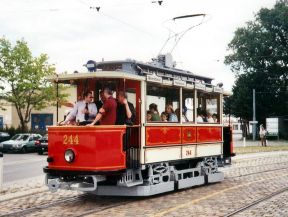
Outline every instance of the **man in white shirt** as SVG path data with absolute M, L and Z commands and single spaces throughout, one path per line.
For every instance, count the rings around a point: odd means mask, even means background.
M 84 100 L 80 101 L 76 103 L 73 109 L 67 116 L 65 120 L 60 124 L 63 125 L 69 124 L 73 121 L 79 122 L 79 125 L 85 125 L 90 123 L 93 121 L 97 114 L 97 108 L 95 104 L 96 103 L 91 102 L 93 101 L 92 91 L 88 91 L 84 93 Z

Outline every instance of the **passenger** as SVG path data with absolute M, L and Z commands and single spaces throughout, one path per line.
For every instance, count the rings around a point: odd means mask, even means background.
M 152 121 L 161 121 L 161 118 L 160 118 L 157 105 L 154 103 L 153 103 L 149 105 L 149 110 L 152 114 L 151 122 Z
M 102 107 L 105 100 L 104 93 L 104 92 L 102 89 L 99 94 L 100 95 L 100 99 L 95 102 L 98 112 L 99 111 L 101 107 Z
M 202 114 L 202 112 L 201 108 L 197 108 L 197 113 L 196 122 L 201 123 L 203 123 L 204 122 Z
M 177 116 L 174 111 L 172 105 L 170 104 L 171 105 L 167 105 L 166 108 L 166 112 L 168 115 L 168 121 L 171 122 L 178 122 L 178 120 Z
M 201 115 L 202 113 L 203 122 L 208 122 L 207 117 L 207 112 L 204 110 L 202 110 L 202 111 Z
M 167 122 L 168 116 L 165 112 L 162 112 L 161 115 L 161 121 L 163 122 Z
M 181 109 L 183 110 L 181 118 L 182 123 L 185 122 L 189 122 L 189 121 L 185 114 L 185 108 Z M 175 113 L 177 116 L 178 120 L 180 120 L 180 110 L 178 107 L 175 111 Z
M 208 110 L 207 112 L 207 122 L 210 123 L 214 123 L 214 119 L 213 119 L 211 114 Z
M 261 146 L 265 146 L 266 148 L 267 145 L 266 140 L 266 136 L 267 132 L 264 127 L 262 123 L 260 126 L 259 134 L 261 141 Z
M 180 120 L 180 109 L 178 107 L 175 111 L 175 113 L 177 117 L 178 120 Z
M 100 121 L 100 125 L 114 125 L 116 122 L 116 115 L 117 105 L 116 101 L 113 97 L 112 95 L 113 93 L 111 89 L 107 87 L 105 87 L 103 91 L 104 91 L 103 95 L 104 93 L 105 100 L 103 105 L 96 117 L 92 123 L 87 125 L 88 126 L 93 126 L 99 121 Z
M 214 113 L 212 116 L 212 117 L 214 121 L 214 123 L 218 123 L 218 119 L 217 114 Z
M 151 122 L 152 120 L 152 115 L 153 113 L 152 112 L 148 110 L 146 115 L 147 121 L 147 122 Z
M 127 95 L 124 91 L 120 91 L 118 94 L 118 99 L 117 112 L 116 125 L 124 125 L 124 124 L 128 125 L 132 125 L 135 123 L 136 115 L 135 109 L 132 103 L 130 103 L 127 99 Z
M 91 123 L 95 117 L 97 113 L 97 109 L 95 103 L 92 103 L 93 98 L 92 93 L 91 91 L 86 91 L 84 94 L 84 100 L 80 101 L 78 101 L 62 123 L 60 123 L 60 125 L 73 124 L 71 123 L 76 122 L 83 126 L 84 125 Z

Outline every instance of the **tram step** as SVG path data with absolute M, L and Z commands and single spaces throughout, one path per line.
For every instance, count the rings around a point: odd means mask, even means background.
M 189 188 L 187 187 L 197 186 L 205 184 L 205 177 L 203 176 L 199 176 L 197 177 L 187 178 L 179 180 L 178 181 L 178 189 Z
M 217 172 L 213 174 L 209 174 L 208 177 L 208 183 L 213 183 L 220 182 L 224 180 L 224 173 L 222 172 Z

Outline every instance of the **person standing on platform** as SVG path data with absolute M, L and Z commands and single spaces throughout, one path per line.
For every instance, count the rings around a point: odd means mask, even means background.
M 112 95 L 113 93 L 111 89 L 107 87 L 105 87 L 103 91 L 103 92 L 105 99 L 104 103 L 102 107 L 96 117 L 92 123 L 87 125 L 88 126 L 93 126 L 98 122 L 100 122 L 100 125 L 115 125 L 116 121 L 117 104 L 115 99 L 114 99 Z
M 132 103 L 130 103 L 127 99 L 127 93 L 126 93 L 123 91 L 119 91 L 118 96 L 117 115 L 116 121 L 116 125 L 134 125 L 136 117 L 136 112 L 134 107 Z
M 67 116 L 64 121 L 60 123 L 60 125 L 64 125 L 69 124 L 76 121 L 76 123 L 79 123 L 79 125 L 85 125 L 91 123 L 96 116 L 97 112 L 97 109 L 95 103 L 91 102 L 93 101 L 93 96 L 91 91 L 88 91 L 84 93 L 84 100 L 77 102 L 72 110 Z
M 105 100 L 104 93 L 104 92 L 102 89 L 99 94 L 100 95 L 100 99 L 95 102 L 98 112 L 99 111 L 103 105 Z

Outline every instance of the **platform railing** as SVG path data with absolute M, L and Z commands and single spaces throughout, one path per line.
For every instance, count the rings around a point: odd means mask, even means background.
M 127 126 L 126 131 L 124 142 L 124 149 L 126 152 L 126 164 L 128 169 L 134 169 L 139 168 L 140 164 L 140 126 Z

